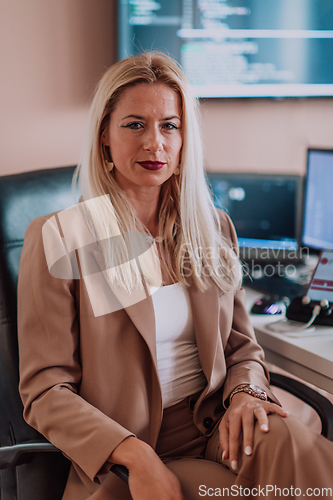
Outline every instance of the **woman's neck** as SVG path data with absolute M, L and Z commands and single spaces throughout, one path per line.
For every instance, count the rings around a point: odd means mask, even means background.
M 153 237 L 157 236 L 158 232 L 158 216 L 159 194 L 160 190 L 144 189 L 140 189 L 130 192 L 126 193 L 136 212 L 138 218 L 142 224 L 146 227 Z
M 160 185 L 144 185 L 142 186 L 131 182 L 116 170 L 115 173 L 115 178 L 120 187 L 123 189 L 135 210 L 137 216 L 141 223 L 146 227 L 153 237 L 157 236 L 158 232 L 158 210 L 161 187 Z

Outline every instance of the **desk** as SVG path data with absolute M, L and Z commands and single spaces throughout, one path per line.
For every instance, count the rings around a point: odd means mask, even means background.
M 275 333 L 265 328 L 267 324 L 278 320 L 282 315 L 271 316 L 267 315 L 251 315 L 252 324 L 253 324 L 258 342 L 264 349 L 267 362 L 271 363 L 312 384 L 333 394 L 333 327 L 316 326 L 313 335 L 305 337 L 290 337 L 283 333 Z M 258 297 L 263 295 L 247 288 L 247 303 L 249 309 Z

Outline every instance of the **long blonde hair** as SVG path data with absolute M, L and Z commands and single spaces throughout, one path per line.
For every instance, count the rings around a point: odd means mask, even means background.
M 159 52 L 146 52 L 126 59 L 113 65 L 103 76 L 97 88 L 90 111 L 89 128 L 77 173 L 82 194 L 84 200 L 106 195 L 101 200 L 111 200 L 99 203 L 98 212 L 94 217 L 94 226 L 98 241 L 107 241 L 116 233 L 131 233 L 146 230 L 137 218 L 133 208 L 126 195 L 119 187 L 114 177 L 107 169 L 108 153 L 102 143 L 102 134 L 107 130 L 112 112 L 120 98 L 125 88 L 143 83 L 162 83 L 173 89 L 181 97 L 183 142 L 180 157 L 180 174 L 171 176 L 161 187 L 159 210 L 159 235 L 170 259 L 173 277 L 188 286 L 192 281 L 200 290 L 206 290 L 209 276 L 223 292 L 234 290 L 239 286 L 241 278 L 241 266 L 231 245 L 221 233 L 219 215 L 213 204 L 204 175 L 202 142 L 198 116 L 198 104 L 192 96 L 188 82 L 177 63 L 168 56 Z M 140 273 L 130 269 L 132 265 L 115 267 L 113 256 L 114 279 L 130 290 Z M 106 245 L 103 250 L 107 261 L 112 251 L 110 245 Z M 110 218 L 115 222 L 110 224 Z

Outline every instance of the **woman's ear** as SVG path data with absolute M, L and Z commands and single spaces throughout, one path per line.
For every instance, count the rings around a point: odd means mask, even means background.
M 102 134 L 101 137 L 101 143 L 105 146 L 110 146 L 110 142 L 109 138 L 108 129 L 105 129 Z

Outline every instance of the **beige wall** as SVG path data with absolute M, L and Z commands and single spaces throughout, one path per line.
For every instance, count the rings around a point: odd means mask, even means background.
M 202 109 L 203 123 L 203 132 L 206 151 L 206 161 L 207 169 L 213 171 L 245 171 L 279 173 L 291 173 L 304 174 L 306 169 L 306 147 L 320 147 L 333 148 L 333 98 L 312 99 L 258 100 L 229 100 L 225 101 L 209 100 L 203 103 Z
M 0 0 L 0 62 L 1 66 L 0 123 L 0 175 L 39 168 L 77 163 L 84 135 L 90 98 L 95 84 L 103 72 L 115 59 L 115 34 L 116 22 L 114 0 Z M 305 153 L 308 146 L 333 147 L 333 99 L 281 100 L 208 100 L 202 103 L 202 116 L 207 168 L 211 170 L 303 173 L 305 168 Z
M 78 162 L 87 120 L 90 99 L 95 85 L 103 72 L 114 60 L 115 35 L 113 28 L 115 24 L 115 11 L 112 0 L 0 0 L 0 110 L 0 175 L 22 171 L 73 164 Z

